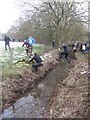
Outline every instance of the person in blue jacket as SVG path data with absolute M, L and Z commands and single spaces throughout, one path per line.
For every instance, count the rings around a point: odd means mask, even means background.
M 29 36 L 28 41 L 29 47 L 31 47 L 31 53 L 33 49 L 33 47 L 34 43 L 35 45 L 36 40 L 31 36 Z

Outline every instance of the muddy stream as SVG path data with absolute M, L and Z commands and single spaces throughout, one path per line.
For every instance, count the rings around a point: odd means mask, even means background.
M 45 79 L 42 80 L 35 88 L 31 90 L 26 93 L 25 94 L 22 98 L 18 99 L 13 105 L 14 106 L 11 106 L 4 110 L 4 111 L 1 116 L 1 118 L 42 118 L 43 113 L 44 113 L 47 108 L 50 98 L 56 87 L 59 81 L 59 84 L 68 74 L 70 67 L 71 69 L 71 65 L 70 65 L 66 62 L 61 62 L 59 66 L 55 69 L 49 72 L 45 78 Z

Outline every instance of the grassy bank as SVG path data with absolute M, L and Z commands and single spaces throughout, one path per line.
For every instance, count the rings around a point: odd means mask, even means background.
M 29 67 L 30 69 L 31 65 L 30 64 L 26 64 L 26 62 L 24 61 L 22 62 L 22 61 L 24 58 L 27 62 L 29 58 L 26 54 L 25 47 L 21 48 L 23 47 L 19 47 L 12 49 L 12 51 L 11 52 L 3 50 L 1 55 L 0 56 L 0 63 L 2 75 L 3 80 L 4 79 L 9 76 L 16 76 L 20 70 L 23 70 L 21 69 Z M 33 52 L 37 52 L 40 56 L 41 55 L 45 52 L 49 51 L 51 49 L 47 46 L 41 45 L 35 45 L 33 51 Z M 17 62 L 20 61 L 21 61 L 21 62 Z

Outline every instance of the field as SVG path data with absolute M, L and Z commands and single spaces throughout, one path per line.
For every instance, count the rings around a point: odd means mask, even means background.
M 1 78 L 4 78 L 10 75 L 17 75 L 17 72 L 21 69 L 23 68 L 21 67 L 31 67 L 31 66 L 30 64 L 26 64 L 25 61 L 23 62 L 19 62 L 23 60 L 24 60 L 29 61 L 27 60 L 31 58 L 27 56 L 26 53 L 25 49 L 27 48 L 23 47 L 22 46 L 23 43 L 16 42 L 12 42 L 10 43 L 11 47 L 11 53 L 9 50 L 5 51 L 4 48 L 4 43 L 5 42 L 1 41 L 0 54 L 0 64 Z M 37 52 L 40 56 L 41 55 L 45 52 L 48 52 L 45 50 L 49 50 L 49 47 L 43 46 L 45 45 L 37 44 L 35 45 L 34 46 L 33 52 Z

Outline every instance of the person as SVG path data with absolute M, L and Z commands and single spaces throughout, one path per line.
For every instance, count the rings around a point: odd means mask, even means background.
M 89 46 L 90 48 L 89 43 L 87 40 L 85 43 L 86 49 L 86 53 L 90 52 L 89 51 Z
M 86 50 L 86 47 L 84 42 L 82 45 L 82 54 L 85 54 Z
M 27 40 L 24 40 L 24 42 L 22 46 L 22 47 L 25 46 L 26 46 L 26 53 L 28 56 L 29 52 L 29 45 Z
M 79 46 L 79 51 L 82 52 L 82 47 L 83 43 L 81 42 Z
M 90 42 L 87 42 L 87 50 L 89 53 L 90 49 Z
M 55 48 L 55 40 L 53 40 L 52 43 L 52 48 Z
M 7 45 L 8 47 L 11 52 L 10 43 L 11 40 L 6 34 L 4 39 L 5 43 L 5 50 L 7 50 Z
M 64 41 L 62 44 L 63 52 L 60 53 L 59 58 L 59 59 L 63 57 L 64 56 L 67 61 L 68 59 L 69 64 L 70 62 L 70 61 L 68 57 L 69 55 L 69 51 L 66 43 Z
M 75 53 L 77 49 L 76 50 L 76 45 L 74 45 L 73 50 L 74 54 Z
M 15 42 L 15 39 L 13 37 L 12 41 Z
M 22 48 L 25 44 L 27 48 L 29 45 L 27 40 L 24 40 L 24 42 L 22 46 Z
M 35 44 L 36 40 L 31 36 L 29 36 L 28 40 L 28 44 L 30 48 L 31 46 L 31 54 L 33 50 L 33 45 Z
M 74 40 L 72 38 L 71 44 L 72 50 L 74 48 L 75 44 Z
M 34 53 L 34 55 L 29 62 L 33 61 L 34 59 L 35 63 L 32 65 L 32 69 L 36 71 L 38 71 L 38 67 L 42 66 L 43 65 L 43 61 L 41 57 L 36 53 Z

